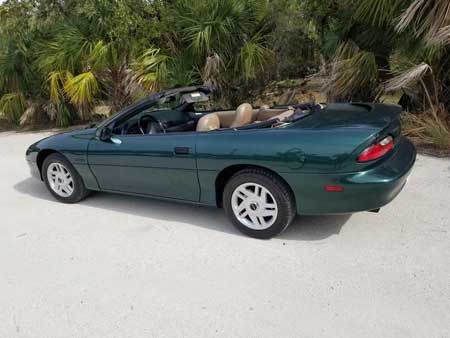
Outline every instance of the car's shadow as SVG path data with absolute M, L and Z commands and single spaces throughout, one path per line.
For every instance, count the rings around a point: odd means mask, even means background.
M 214 208 L 181 203 L 175 203 L 146 198 L 103 193 L 95 193 L 80 203 L 84 206 L 109 210 L 155 219 L 178 222 L 210 229 L 236 235 L 241 235 L 228 221 L 223 211 Z M 324 239 L 333 235 L 339 234 L 341 229 L 352 215 L 328 215 L 326 216 L 305 216 L 297 217 L 288 229 L 278 237 L 288 240 L 297 240 L 312 241 Z M 25 194 L 54 203 L 59 203 L 50 194 L 43 183 L 33 178 L 28 178 L 14 185 L 14 189 L 19 192 Z

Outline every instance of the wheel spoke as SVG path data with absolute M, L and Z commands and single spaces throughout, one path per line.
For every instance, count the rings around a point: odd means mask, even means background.
M 249 214 L 249 216 L 252 222 L 255 227 L 260 227 L 259 224 L 260 226 L 258 219 L 258 218 L 255 214 L 251 213 L 253 214 Z
M 261 217 L 277 216 L 276 215 L 277 213 L 275 209 L 265 209 L 263 210 L 259 213 Z
M 65 188 L 66 192 L 70 194 L 73 192 L 73 187 L 68 184 L 65 186 Z
M 265 219 L 263 219 L 265 218 L 261 216 L 257 216 L 258 221 L 261 226 L 264 227 L 268 224 L 267 223 Z
M 239 190 L 237 193 L 239 198 L 240 197 L 241 199 L 245 199 L 249 197 L 248 196 L 243 190 Z
M 270 195 L 269 195 L 267 191 L 265 191 L 264 194 L 264 199 L 263 197 L 264 202 L 267 206 L 267 204 L 271 204 L 273 203 L 269 203 L 268 200 Z
M 262 187 L 260 186 L 255 186 L 255 196 L 257 197 L 261 197 L 262 191 Z
M 249 215 L 247 210 L 245 208 L 242 213 L 241 213 L 238 215 L 242 218 L 245 218 Z
M 242 202 L 241 204 L 237 206 L 236 211 L 240 214 L 242 211 L 246 209 L 246 204 Z

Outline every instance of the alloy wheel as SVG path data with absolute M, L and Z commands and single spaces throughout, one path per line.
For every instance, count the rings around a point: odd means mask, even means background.
M 48 166 L 47 171 L 47 177 L 50 188 L 58 195 L 62 197 L 68 197 L 72 195 L 74 191 L 74 182 L 71 174 L 69 170 L 63 165 L 61 163 L 53 162 Z
M 264 230 L 273 225 L 277 218 L 278 214 L 278 208 L 277 203 L 270 191 L 261 185 L 254 183 L 244 183 L 237 187 L 232 194 L 231 206 L 234 214 L 239 221 L 248 228 L 255 230 Z

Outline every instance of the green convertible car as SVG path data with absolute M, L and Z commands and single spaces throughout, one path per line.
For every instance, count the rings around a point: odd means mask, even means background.
M 362 211 L 376 211 L 394 199 L 404 186 L 415 161 L 416 152 L 412 143 L 401 135 L 400 118 L 401 107 L 392 105 L 352 103 L 321 105 L 307 104 L 254 108 L 245 102 L 234 110 L 205 110 L 211 89 L 205 86 L 174 89 L 156 94 L 125 109 L 94 127 L 55 135 L 31 145 L 25 155 L 33 174 L 44 181 L 51 194 L 61 202 L 74 203 L 86 197 L 90 191 L 102 191 L 145 196 L 222 207 L 233 223 L 243 233 L 256 238 L 270 238 L 284 230 L 297 215 L 350 213 Z

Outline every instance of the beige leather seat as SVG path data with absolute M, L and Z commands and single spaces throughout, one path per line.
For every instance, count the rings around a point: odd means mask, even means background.
M 204 116 L 198 121 L 197 125 L 196 130 L 200 132 L 203 131 L 210 131 L 215 129 L 224 128 L 237 128 L 249 124 L 253 122 L 253 109 L 251 105 L 247 103 L 243 103 L 234 111 L 222 111 L 208 114 Z
M 220 120 L 217 114 L 215 113 L 210 113 L 201 117 L 197 124 L 196 131 L 199 132 L 205 132 L 217 129 L 219 129 L 221 125 L 220 124 Z
M 231 125 L 230 127 L 232 128 L 236 128 L 250 124 L 253 120 L 253 109 L 251 105 L 247 103 L 244 103 L 239 106 L 236 111 L 234 120 Z

